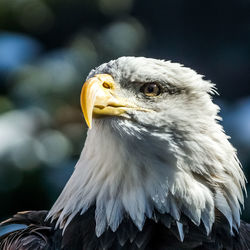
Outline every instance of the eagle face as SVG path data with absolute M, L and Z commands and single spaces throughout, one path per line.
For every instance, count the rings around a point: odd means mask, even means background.
M 219 109 L 217 105 L 213 104 L 210 94 L 214 93 L 214 85 L 192 70 L 176 63 L 140 57 L 122 57 L 104 64 L 91 71 L 82 89 L 81 98 L 81 105 L 86 122 L 90 128 L 86 140 L 85 145 L 73 174 L 56 202 L 50 211 L 47 218 L 57 221 L 57 225 L 65 230 L 76 214 L 86 212 L 91 206 L 95 206 L 96 235 L 100 236 L 109 228 L 115 233 L 124 218 L 130 218 L 140 231 L 142 230 L 146 219 L 153 219 L 156 211 L 162 214 L 168 214 L 180 227 L 182 215 L 186 215 L 195 226 L 203 224 L 208 236 L 216 219 L 217 210 L 227 219 L 230 230 L 238 229 L 240 222 L 240 204 L 244 204 L 242 191 L 245 187 L 245 178 L 236 155 L 235 150 L 229 142 L 221 126 L 216 121 L 220 118 L 217 114 Z M 184 233 L 180 232 L 182 241 Z
M 114 98 L 106 104 L 112 111 L 110 112 L 106 111 L 107 107 L 103 107 L 103 100 L 98 99 L 93 108 L 93 115 L 91 110 L 88 112 L 96 118 L 99 118 L 111 120 L 117 120 L 117 115 L 130 121 L 130 123 L 136 123 L 136 126 L 141 126 L 150 130 L 154 129 L 165 132 L 166 129 L 174 130 L 179 123 L 193 127 L 194 121 L 206 123 L 208 119 L 214 119 L 217 113 L 218 107 L 213 104 L 208 93 L 213 93 L 213 84 L 203 80 L 201 75 L 199 75 L 194 71 L 188 68 L 183 67 L 179 64 L 147 58 L 121 57 L 119 59 L 106 63 L 91 71 L 87 79 L 92 82 L 96 80 L 104 90 L 99 92 L 101 96 L 107 94 L 111 94 Z M 92 96 L 92 100 L 97 97 L 88 93 L 86 86 L 83 86 L 82 103 L 86 102 L 89 108 L 93 107 L 89 104 L 90 100 L 85 95 Z M 96 86 L 93 86 L 93 92 L 96 92 Z M 89 118 L 85 116 L 87 123 Z M 84 112 L 85 108 L 82 106 Z

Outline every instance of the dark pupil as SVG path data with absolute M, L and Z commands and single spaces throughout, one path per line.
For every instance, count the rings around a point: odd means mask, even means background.
M 155 85 L 149 85 L 147 88 L 147 92 L 150 93 L 154 92 Z

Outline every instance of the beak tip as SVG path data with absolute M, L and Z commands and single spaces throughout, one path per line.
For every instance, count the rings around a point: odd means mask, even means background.
M 89 129 L 93 128 L 92 127 L 92 121 L 90 121 L 90 120 L 85 118 L 86 123 Z

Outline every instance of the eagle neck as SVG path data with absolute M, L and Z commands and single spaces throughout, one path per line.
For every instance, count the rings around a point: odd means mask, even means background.
M 193 166 L 189 166 L 190 162 L 181 150 L 181 145 L 177 145 L 171 133 L 150 133 L 146 128 L 139 128 L 131 123 L 124 121 L 122 125 L 111 121 L 102 120 L 93 122 L 93 127 L 88 133 L 83 151 L 72 175 L 58 199 L 50 211 L 48 217 L 57 221 L 57 225 L 64 229 L 79 212 L 83 214 L 88 210 L 90 206 L 95 205 L 96 235 L 99 236 L 110 227 L 112 231 L 116 231 L 125 216 L 130 217 L 139 230 L 142 230 L 146 218 L 152 218 L 155 211 L 165 214 L 170 214 L 175 221 L 179 222 L 182 214 L 188 216 L 193 223 L 198 226 L 202 221 L 209 235 L 215 220 L 215 208 L 219 209 L 227 218 L 231 227 L 237 228 L 239 224 L 238 216 L 240 208 L 238 200 L 242 197 L 240 187 L 235 184 L 233 188 L 237 188 L 238 194 L 232 195 L 229 189 L 219 189 L 215 192 L 204 176 L 196 178 L 194 174 L 195 164 L 204 164 L 201 157 L 198 162 L 192 162 Z M 195 159 L 190 151 L 190 158 Z

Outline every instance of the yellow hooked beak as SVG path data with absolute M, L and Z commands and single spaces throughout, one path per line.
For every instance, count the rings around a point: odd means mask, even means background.
M 115 92 L 116 87 L 113 79 L 111 75 L 107 74 L 98 74 L 93 77 L 87 80 L 84 84 L 82 88 L 81 95 L 81 106 L 84 116 L 86 123 L 90 129 L 92 125 L 92 119 L 93 115 L 121 116 L 129 109 L 143 110 L 146 111 L 148 110 L 140 108 L 128 102 L 126 99 L 118 97 Z

